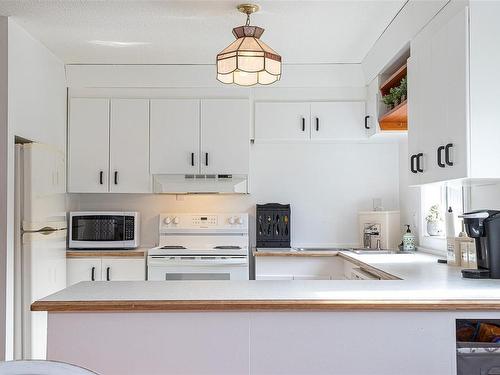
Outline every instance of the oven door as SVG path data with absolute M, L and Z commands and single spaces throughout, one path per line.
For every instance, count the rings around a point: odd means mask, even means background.
M 246 256 L 233 256 L 227 257 L 205 256 L 148 256 L 148 280 L 164 281 L 181 280 L 249 280 L 248 259 Z

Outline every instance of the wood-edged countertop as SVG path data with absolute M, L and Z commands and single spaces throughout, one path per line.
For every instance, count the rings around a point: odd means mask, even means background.
M 66 252 L 66 258 L 84 258 L 107 257 L 123 257 L 142 258 L 146 256 L 148 249 L 146 248 L 136 248 L 138 249 L 120 250 L 76 250 L 68 249 Z
M 480 280 L 462 279 L 459 268 L 437 263 L 437 257 L 421 253 L 409 254 L 357 254 L 341 251 L 334 255 L 393 276 L 392 280 L 351 280 L 227 281 L 181 281 L 81 282 L 31 304 L 33 311 L 65 312 L 118 311 L 247 311 L 292 310 L 330 311 L 343 310 L 395 310 L 402 311 L 435 310 L 500 311 L 500 280 Z

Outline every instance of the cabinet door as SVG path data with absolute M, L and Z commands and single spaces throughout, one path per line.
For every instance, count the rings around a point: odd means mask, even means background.
M 146 266 L 144 258 L 102 258 L 102 280 L 111 281 L 144 281 L 146 278 Z
M 418 89 L 416 93 L 412 93 L 414 100 L 420 108 L 418 116 L 419 140 L 419 148 L 424 155 L 423 160 L 423 172 L 420 177 L 420 184 L 437 182 L 466 177 L 468 172 L 467 162 L 468 158 L 468 91 L 467 87 L 468 67 L 468 26 L 467 11 L 465 10 L 444 24 L 431 24 L 422 31 L 412 42 L 412 59 L 418 62 L 418 75 L 415 79 Z M 437 81 L 443 90 L 435 90 Z M 449 164 L 445 163 L 447 153 Z
M 202 100 L 201 105 L 201 173 L 206 174 L 248 174 L 249 168 L 249 148 L 250 144 L 249 129 L 249 110 L 250 108 L 248 100 Z
M 101 258 L 69 258 L 66 260 L 67 270 L 66 272 L 67 276 L 67 285 L 69 286 L 82 281 L 101 281 Z
M 144 99 L 112 99 L 111 104 L 110 141 L 110 192 L 127 193 L 146 193 L 151 192 L 151 180 L 149 172 L 149 101 Z
M 255 105 L 255 139 L 262 140 L 305 140 L 310 138 L 310 103 L 301 103 L 257 102 Z
M 379 104 L 379 78 L 378 76 L 367 86 L 367 93 L 366 110 L 364 122 L 365 131 L 367 136 L 371 136 L 377 133 L 379 126 L 378 122 Z
M 419 58 L 418 54 L 414 54 L 414 46 L 412 43 L 412 56 L 407 61 L 408 96 L 408 159 L 407 157 L 408 183 L 411 187 L 420 183 L 420 174 L 416 169 L 416 159 L 421 150 L 419 140 L 419 130 L 421 125 L 420 110 L 420 84 L 417 78 L 420 76 L 419 65 Z
M 68 192 L 108 192 L 109 144 L 109 100 L 98 98 L 72 98 L 70 104 L 68 146 L 69 163 L 68 170 Z
M 311 104 L 311 139 L 337 140 L 338 139 L 362 139 L 367 137 L 364 126 L 365 106 L 365 102 L 315 102 Z
M 199 145 L 200 129 L 200 100 L 151 100 L 151 174 L 188 174 L 199 173 L 200 163 Z

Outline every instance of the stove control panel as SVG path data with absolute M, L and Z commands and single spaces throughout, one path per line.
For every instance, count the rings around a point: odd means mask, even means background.
M 211 229 L 223 230 L 221 229 L 241 230 L 248 231 L 248 214 L 244 213 L 239 213 L 235 214 L 160 214 L 160 231 L 165 230 L 173 230 L 177 229 L 182 230 Z

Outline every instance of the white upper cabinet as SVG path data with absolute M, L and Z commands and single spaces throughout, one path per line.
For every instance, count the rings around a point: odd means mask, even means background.
M 257 102 L 255 106 L 255 140 L 274 140 L 278 141 L 285 140 L 348 140 L 363 139 L 367 137 L 366 130 L 364 126 L 365 102 Z
M 367 136 L 371 136 L 379 132 L 379 125 L 378 121 L 379 111 L 379 78 L 377 75 L 367 87 L 367 91 L 366 110 L 364 121 L 364 129 Z
M 109 142 L 109 100 L 98 98 L 72 98 L 70 105 L 70 109 L 68 133 L 69 146 L 68 151 L 69 156 L 68 161 L 68 192 L 108 192 Z
M 200 133 L 200 100 L 184 100 L 159 99 L 155 100 L 151 100 L 151 174 L 192 174 L 199 173 L 200 163 L 199 141 Z
M 281 102 L 257 102 L 255 105 L 255 139 L 278 140 L 305 140 L 310 138 L 310 103 L 292 102 L 285 103 Z
M 111 104 L 110 143 L 110 192 L 131 193 L 145 193 L 151 191 L 151 178 L 149 172 L 149 100 L 145 99 L 112 99 Z
M 469 170 L 468 161 L 471 156 L 469 141 L 468 41 L 469 29 L 467 8 L 448 20 L 432 23 L 413 40 L 411 46 L 411 61 L 408 69 L 409 83 L 409 171 L 411 184 L 422 184 L 464 178 L 473 177 Z
M 362 139 L 367 137 L 364 126 L 365 106 L 365 102 L 313 102 L 311 105 L 311 139 L 331 140 L 354 139 Z
M 136 193 L 145 193 L 151 191 L 151 179 L 149 173 L 149 100 L 141 99 L 113 99 L 110 106 L 110 99 L 92 98 L 72 98 L 70 104 L 69 143 L 68 192 L 94 193 L 111 192 Z
M 201 173 L 206 174 L 248 174 L 249 168 L 249 153 L 250 149 L 249 122 L 250 105 L 248 100 L 201 100 Z

